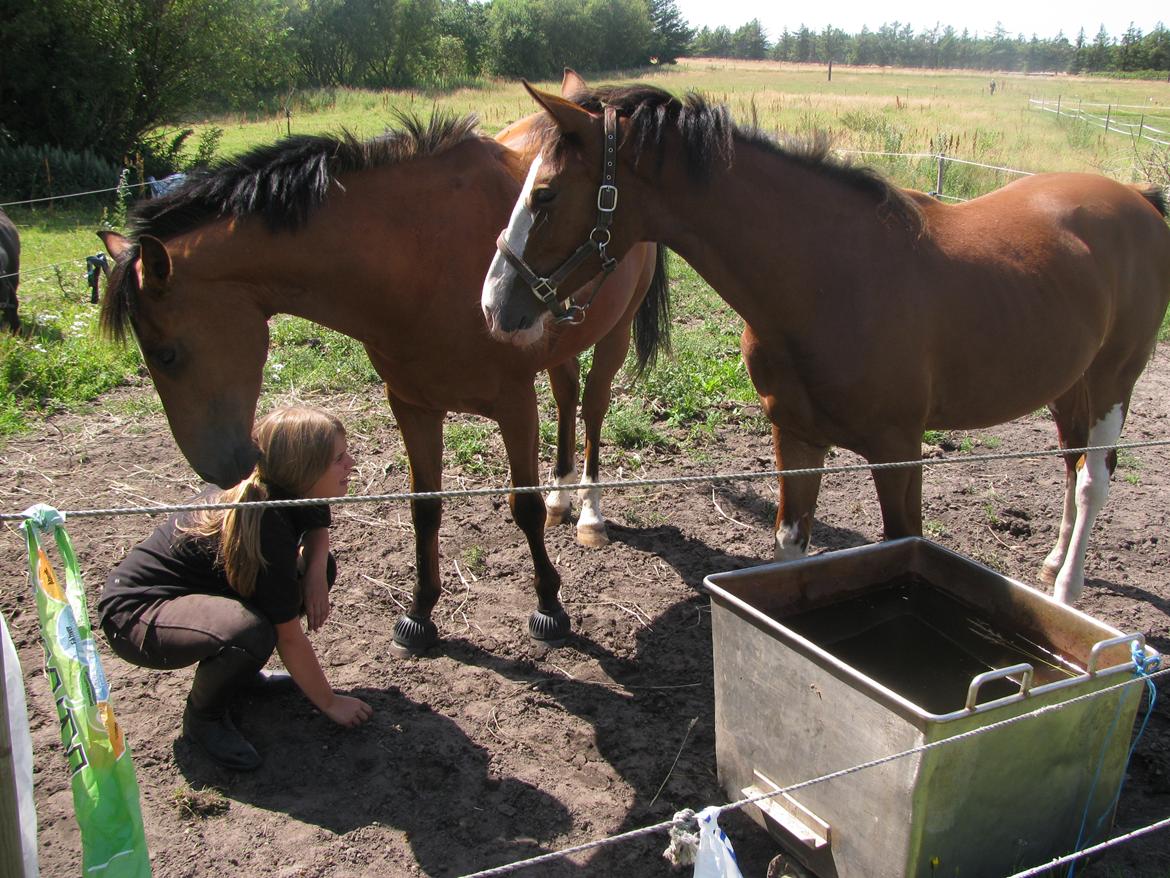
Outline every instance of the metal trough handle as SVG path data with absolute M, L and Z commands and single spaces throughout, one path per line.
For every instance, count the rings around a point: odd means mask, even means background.
M 986 672 L 978 675 L 973 678 L 970 685 L 964 709 L 974 710 L 977 704 L 977 698 L 979 690 L 984 684 L 994 680 L 1007 678 L 1017 674 L 1023 674 L 1019 694 L 1026 697 L 1032 685 L 1034 670 L 1031 664 L 1024 663 Z
M 1098 664 L 1101 654 L 1104 650 L 1121 645 L 1128 645 L 1137 640 L 1140 649 L 1145 650 L 1145 641 L 1144 634 L 1135 633 L 1120 636 L 1100 641 L 1093 645 L 1089 656 L 1087 672 L 1091 677 L 1099 672 Z

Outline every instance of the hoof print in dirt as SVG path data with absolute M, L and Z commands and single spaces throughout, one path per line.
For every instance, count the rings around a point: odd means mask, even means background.
M 393 641 L 390 648 L 392 653 L 399 657 L 407 657 L 417 655 L 424 652 L 434 646 L 439 642 L 437 627 L 430 619 L 419 619 L 406 615 L 399 619 L 395 625 L 393 633 Z
M 532 638 L 550 646 L 559 646 L 563 644 L 571 632 L 571 620 L 563 608 L 554 613 L 548 615 L 538 610 L 533 612 L 529 619 L 529 633 Z

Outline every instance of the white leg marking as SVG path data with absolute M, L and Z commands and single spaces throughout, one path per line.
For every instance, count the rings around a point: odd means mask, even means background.
M 571 490 L 557 490 L 550 492 L 546 500 L 546 509 L 550 520 L 564 521 L 571 511 Z M 555 483 L 560 486 L 569 486 L 575 484 L 577 477 L 577 471 L 575 468 L 565 475 L 556 478 Z
M 1057 577 L 1054 590 L 1056 599 L 1067 604 L 1073 603 L 1083 591 L 1084 563 L 1088 538 L 1094 522 L 1108 495 L 1110 475 L 1107 464 L 1107 451 L 1088 452 L 1078 473 L 1076 484 L 1076 518 L 1065 562 Z M 1089 446 L 1110 445 L 1118 442 L 1123 424 L 1122 408 L 1119 403 L 1100 421 L 1090 429 Z
M 497 251 L 490 266 L 481 290 L 481 307 L 493 335 L 523 346 L 533 343 L 543 334 L 543 321 L 537 321 L 533 327 L 510 334 L 501 333 L 496 316 L 509 290 L 516 280 L 516 271 L 501 252 Z M 514 253 L 523 255 L 534 220 L 534 216 L 527 206 L 532 188 L 542 162 L 538 155 L 531 165 L 523 187 L 514 206 L 508 225 L 503 234 L 506 241 Z
M 581 506 L 577 527 L 578 542 L 584 545 L 596 547 L 609 544 L 605 519 L 601 511 L 601 490 L 593 486 L 593 480 L 586 474 L 581 481 L 581 487 L 578 491 L 578 496 Z
M 790 525 L 783 525 L 775 532 L 775 561 L 781 561 L 794 560 L 805 556 L 806 548 L 797 523 Z

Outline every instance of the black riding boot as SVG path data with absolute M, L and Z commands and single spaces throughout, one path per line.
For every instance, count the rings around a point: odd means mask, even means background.
M 187 702 L 183 720 L 183 734 L 200 747 L 210 758 L 223 767 L 234 770 L 255 770 L 261 763 L 261 757 L 235 726 L 228 715 L 228 706 L 233 695 L 255 677 L 264 663 L 238 647 L 226 647 L 220 653 L 199 663 Z

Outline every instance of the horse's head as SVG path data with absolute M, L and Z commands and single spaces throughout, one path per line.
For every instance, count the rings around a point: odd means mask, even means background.
M 564 301 L 602 271 L 607 271 L 638 241 L 632 223 L 619 220 L 618 191 L 625 168 L 620 169 L 621 123 L 613 108 L 595 114 L 564 98 L 537 90 L 524 85 L 548 116 L 543 151 L 532 164 L 483 285 L 481 305 L 493 336 L 526 346 L 541 338 L 547 319 L 573 323 L 581 318 L 591 284 L 571 302 Z
M 194 276 L 193 265 L 172 253 L 162 241 L 144 234 L 136 244 L 115 232 L 101 232 L 101 236 L 116 265 L 103 301 L 102 322 L 108 333 L 121 340 L 130 326 L 163 405 L 175 440 L 198 476 L 226 488 L 247 476 L 255 462 L 257 453 L 251 434 L 268 346 L 267 316 L 251 298 L 229 296 L 228 284 Z

